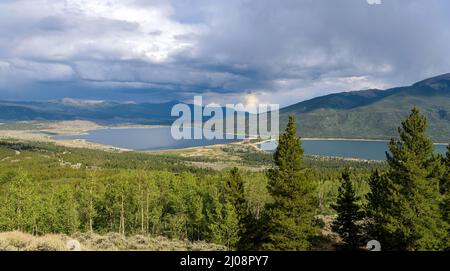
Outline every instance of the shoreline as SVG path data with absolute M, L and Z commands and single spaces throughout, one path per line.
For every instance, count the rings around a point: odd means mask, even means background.
M 306 141 L 349 141 L 368 142 L 388 142 L 391 140 L 383 139 L 365 139 L 345 138 L 319 138 L 313 137 L 315 138 L 301 138 L 301 140 Z M 254 143 L 256 144 L 260 144 L 273 141 L 276 141 L 276 139 L 269 139 L 260 142 Z M 437 142 L 433 142 L 434 145 L 449 145 L 450 143 Z
M 275 141 L 278 139 L 263 139 L 258 142 L 251 142 L 253 138 L 238 140 L 234 142 L 226 143 L 207 144 L 199 146 L 186 147 L 182 148 L 175 148 L 146 150 L 130 149 L 112 146 L 107 144 L 97 143 L 81 138 L 64 139 L 56 137 L 63 136 L 80 136 L 88 134 L 91 131 L 112 129 L 110 130 L 125 129 L 141 129 L 164 128 L 171 127 L 168 125 L 144 125 L 127 123 L 109 126 L 88 121 L 74 120 L 76 121 L 66 121 L 46 123 L 30 122 L 32 124 L 42 124 L 44 127 L 31 127 L 23 130 L 7 129 L 0 129 L 0 138 L 12 138 L 25 140 L 50 141 L 57 144 L 98 149 L 112 149 L 122 151 L 141 151 L 148 152 L 171 151 L 195 149 L 227 144 L 240 144 L 245 143 L 251 145 L 255 150 L 264 151 L 259 145 Z M 326 138 L 314 137 L 306 137 L 300 139 L 306 141 L 343 141 L 366 142 L 390 142 L 386 139 L 349 138 L 344 138 L 330 137 Z M 449 143 L 433 142 L 434 146 L 445 146 Z
M 133 125 L 128 125 L 108 126 L 100 125 L 88 129 L 78 130 L 80 131 L 59 132 L 55 132 L 55 135 L 51 135 L 53 136 L 73 136 L 84 135 L 88 135 L 90 131 L 101 130 L 106 130 L 127 129 L 151 129 L 169 127 L 171 126 L 161 125 Z

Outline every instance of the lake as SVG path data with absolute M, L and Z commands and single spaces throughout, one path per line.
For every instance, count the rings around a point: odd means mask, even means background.
M 92 130 L 85 134 L 77 135 L 62 135 L 54 136 L 53 138 L 58 140 L 71 139 L 84 139 L 90 142 L 101 144 L 110 145 L 115 147 L 136 150 L 154 150 L 177 149 L 193 147 L 232 143 L 238 141 L 236 140 L 217 139 L 211 140 L 202 139 L 194 140 L 187 139 L 177 140 L 173 139 L 171 135 L 171 131 L 170 127 L 157 127 L 153 128 L 112 128 Z
M 198 140 L 176 140 L 172 138 L 170 131 L 170 127 L 156 127 L 154 128 L 112 128 L 92 130 L 85 134 L 77 135 L 61 135 L 52 137 L 58 140 L 69 139 L 84 139 L 94 143 L 110 145 L 116 147 L 137 150 L 154 150 L 175 149 L 231 143 L 237 140 L 219 140 L 221 139 L 209 140 L 204 139 Z M 313 140 L 303 140 L 303 146 L 306 154 L 311 155 L 330 156 L 373 160 L 384 160 L 387 149 L 387 142 L 383 141 L 334 140 L 325 140 L 315 139 Z M 269 141 L 258 145 L 260 148 L 267 151 L 273 151 L 277 145 L 275 141 Z M 446 145 L 436 145 L 436 152 L 445 154 L 446 150 Z
M 364 140 L 342 140 L 338 139 L 334 140 L 322 139 L 303 139 L 302 144 L 306 155 L 332 156 L 337 157 L 352 158 L 370 160 L 386 160 L 386 151 L 388 151 L 388 141 Z M 274 151 L 278 143 L 275 141 L 268 141 L 257 146 L 266 151 Z M 436 153 L 445 154 L 447 145 L 441 144 L 436 144 L 435 149 Z

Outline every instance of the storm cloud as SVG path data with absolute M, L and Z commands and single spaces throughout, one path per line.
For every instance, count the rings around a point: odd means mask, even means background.
M 212 1 L 208 0 L 179 1 L 141 0 L 23 0 L 0 2 L 0 99 L 40 100 L 70 97 L 80 98 L 142 101 L 189 100 L 193 95 L 202 94 L 206 100 L 218 102 L 244 102 L 248 99 L 285 105 L 316 96 L 339 91 L 407 85 L 424 78 L 450 71 L 450 17 L 450 4 L 445 0 L 385 0 L 376 5 L 369 5 L 366 0 L 285 0 L 281 1 L 255 0 Z

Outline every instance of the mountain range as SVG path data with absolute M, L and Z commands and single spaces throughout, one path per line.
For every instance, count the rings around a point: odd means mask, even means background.
M 336 138 L 353 138 L 388 139 L 397 135 L 397 128 L 401 122 L 410 112 L 413 106 L 418 107 L 427 118 L 429 124 L 428 135 L 436 142 L 450 142 L 450 73 L 423 80 L 410 86 L 392 88 L 385 90 L 374 89 L 339 93 L 319 97 L 283 108 L 280 112 L 280 120 L 282 128 L 286 123 L 289 115 L 294 114 L 297 120 L 297 124 L 301 135 L 305 137 Z
M 374 89 L 337 93 L 315 98 L 280 109 L 280 119 L 281 129 L 285 126 L 289 115 L 295 114 L 299 131 L 301 137 L 341 138 L 389 139 L 397 134 L 397 128 L 410 111 L 413 106 L 417 106 L 427 117 L 429 122 L 428 134 L 436 142 L 450 142 L 450 137 L 450 73 L 423 80 L 410 86 L 398 87 L 385 90 Z M 105 123 L 170 124 L 175 118 L 170 116 L 172 106 L 180 102 L 176 101 L 155 104 L 151 103 L 128 103 L 105 101 L 65 99 L 56 101 L 34 102 L 12 101 L 0 101 L 0 121 L 5 122 L 35 120 L 72 120 L 79 119 Z
M 163 103 L 128 103 L 105 101 L 77 100 L 73 99 L 63 99 L 63 100 L 43 102 L 2 101 L 0 101 L 0 121 L 6 122 L 15 121 L 27 121 L 36 120 L 40 121 L 55 120 L 89 120 L 104 124 L 115 123 L 159 124 L 169 124 L 175 119 L 170 116 L 172 106 L 180 102 L 174 101 Z

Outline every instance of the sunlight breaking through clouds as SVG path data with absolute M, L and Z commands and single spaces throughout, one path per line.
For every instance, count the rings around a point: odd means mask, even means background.
M 15 99 L 14 92 L 20 92 L 30 98 L 48 99 L 63 98 L 72 94 L 89 99 L 120 99 L 127 92 L 130 100 L 160 100 L 187 99 L 196 93 L 201 93 L 212 100 L 219 98 L 233 102 L 243 102 L 242 97 L 250 95 L 264 101 L 286 104 L 332 92 L 408 84 L 422 78 L 450 71 L 450 59 L 441 57 L 450 54 L 450 35 L 447 30 L 450 23 L 448 18 L 449 4 L 442 0 L 423 1 L 415 0 L 383 1 L 381 5 L 368 5 L 367 1 L 355 0 L 331 1 L 322 0 L 312 1 L 217 1 L 195 0 L 188 5 L 183 1 L 145 0 L 36 0 L 32 1 L 7 1 L 0 4 L 0 99 Z M 435 14 L 431 18 L 425 14 Z

